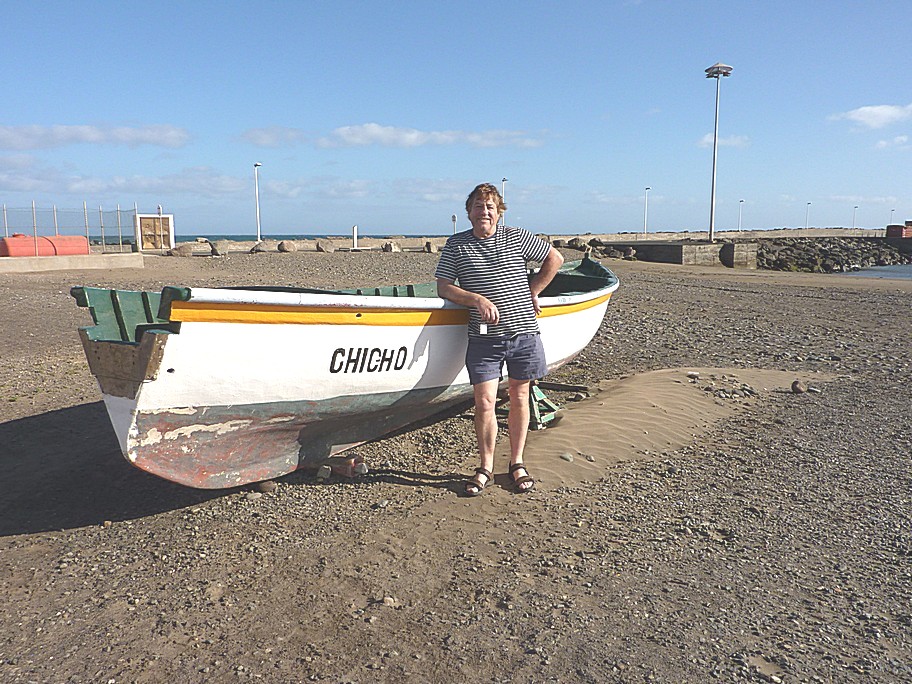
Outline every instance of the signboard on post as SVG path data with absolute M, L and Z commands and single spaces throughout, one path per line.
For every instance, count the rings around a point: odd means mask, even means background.
M 172 214 L 145 214 L 135 213 L 134 217 L 135 243 L 139 251 L 148 250 L 166 250 L 175 248 L 175 240 Z

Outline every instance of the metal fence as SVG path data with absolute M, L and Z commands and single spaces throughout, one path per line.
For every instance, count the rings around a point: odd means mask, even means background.
M 132 251 L 135 235 L 134 218 L 138 212 L 137 207 L 128 210 L 119 208 L 106 210 L 100 206 L 95 210 L 89 209 L 86 202 L 81 209 L 65 209 L 54 206 L 49 208 L 39 207 L 33 202 L 29 208 L 2 206 L 3 237 L 9 237 L 16 233 L 32 236 L 54 236 L 81 235 L 86 237 L 90 244 L 97 246 L 104 252 Z

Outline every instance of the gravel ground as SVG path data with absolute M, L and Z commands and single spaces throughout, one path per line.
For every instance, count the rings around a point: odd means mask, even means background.
M 912 413 L 909 284 L 844 277 L 746 272 L 612 262 L 623 281 L 597 337 L 581 356 L 550 379 L 586 385 L 665 367 L 762 368 L 817 375 L 819 393 L 768 392 L 680 450 L 609 464 L 598 478 L 515 497 L 498 490 L 467 502 L 452 491 L 475 463 L 470 410 L 358 448 L 373 468 L 367 477 L 319 482 L 303 471 L 282 479 L 275 490 L 195 491 L 172 485 L 130 467 L 120 454 L 74 330 L 89 321 L 67 293 L 71 284 L 153 288 L 166 284 L 293 284 L 349 286 L 428 280 L 435 254 L 299 254 L 147 259 L 145 270 L 0 275 L 0 403 L 0 458 L 6 486 L 0 504 L 0 678 L 3 682 L 400 682 L 653 682 L 740 681 L 903 682 L 912 680 Z

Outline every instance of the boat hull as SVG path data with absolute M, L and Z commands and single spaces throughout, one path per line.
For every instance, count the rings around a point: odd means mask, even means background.
M 197 488 L 226 488 L 285 475 L 301 467 L 319 465 L 349 448 L 434 414 L 471 396 L 471 388 L 454 386 L 443 392 L 428 389 L 335 398 L 326 400 L 207 406 L 190 409 L 176 408 L 136 412 L 127 446 L 127 456 L 137 467 L 169 480 Z

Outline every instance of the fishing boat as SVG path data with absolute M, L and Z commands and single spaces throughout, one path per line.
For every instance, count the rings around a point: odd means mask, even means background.
M 199 489 L 227 488 L 278 477 L 301 467 L 317 467 L 343 451 L 441 411 L 473 396 L 464 362 L 468 310 L 436 296 L 435 283 L 339 290 L 285 287 L 206 288 L 166 286 L 160 293 L 75 287 L 71 291 L 79 306 L 88 308 L 95 324 L 79 330 L 90 369 L 97 380 L 123 455 L 135 466 L 168 480 Z M 611 271 L 589 257 L 564 265 L 541 296 L 540 328 L 548 366 L 552 370 L 574 358 L 596 334 L 619 280 Z

